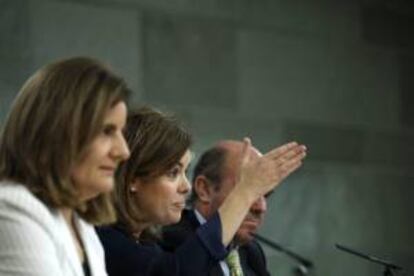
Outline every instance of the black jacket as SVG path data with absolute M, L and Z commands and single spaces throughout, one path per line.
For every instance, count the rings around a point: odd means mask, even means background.
M 191 210 L 184 210 L 181 221 L 177 224 L 163 228 L 163 239 L 160 245 L 164 250 L 172 252 L 185 241 L 194 234 L 196 230 L 200 225 L 193 211 Z M 255 240 L 245 245 L 239 247 L 239 252 L 242 268 L 245 276 L 269 276 L 270 274 L 267 270 L 265 256 L 262 249 L 258 243 Z M 208 276 L 222 276 L 223 274 L 221 267 L 218 260 L 215 260 L 210 263 L 208 270 Z

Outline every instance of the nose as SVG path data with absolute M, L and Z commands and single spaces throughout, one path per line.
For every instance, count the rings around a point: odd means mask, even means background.
M 129 158 L 130 154 L 130 151 L 127 143 L 123 134 L 121 132 L 118 136 L 118 137 L 114 146 L 113 147 L 113 157 L 119 159 L 119 161 L 123 161 Z
M 251 211 L 257 214 L 264 214 L 267 210 L 267 202 L 265 197 L 263 196 L 261 196 L 254 202 L 250 209 L 251 209 Z
M 189 194 L 189 193 L 191 190 L 191 186 L 186 176 L 184 176 L 180 183 L 179 188 L 179 192 L 183 194 Z

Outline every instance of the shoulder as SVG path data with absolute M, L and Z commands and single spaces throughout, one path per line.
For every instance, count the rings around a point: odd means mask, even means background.
M 53 224 L 55 221 L 57 216 L 57 212 L 49 208 L 41 201 L 35 196 L 24 186 L 20 184 L 1 181 L 0 184 L 0 212 L 2 215 L 2 217 L 7 216 L 12 216 L 16 219 L 27 217 L 31 218 L 33 221 L 38 223 L 42 225 Z
M 248 255 L 253 255 L 263 260 L 265 260 L 265 255 L 263 250 L 261 246 L 256 240 L 252 240 L 252 241 L 240 247 L 240 249 L 246 251 Z
M 0 255 L 6 258 L 9 258 L 10 262 L 0 264 L 0 269 L 7 269 L 7 266 L 18 267 L 27 275 L 58 275 L 62 269 L 60 261 L 64 253 L 65 248 L 62 244 L 66 241 L 61 236 L 59 217 L 56 212 L 48 208 L 39 200 L 24 186 L 12 183 L 1 182 L 0 187 L 0 244 Z M 41 248 L 42 254 L 38 254 Z
M 193 210 L 184 210 L 182 213 L 180 221 L 177 223 L 163 228 L 163 233 L 168 232 L 175 232 L 179 231 L 190 232 L 194 232 L 200 225 L 200 224 L 197 219 Z
M 123 231 L 114 225 L 109 225 L 111 226 L 104 226 L 96 227 L 96 232 L 100 239 L 104 245 L 114 243 L 130 244 L 134 244 L 134 241 Z
M 105 258 L 108 275 L 134 275 L 139 272 L 142 272 L 142 275 L 146 275 L 145 273 L 150 270 L 150 268 L 153 264 L 154 260 L 162 253 L 161 249 L 155 244 L 151 244 L 145 245 L 139 244 L 120 229 L 115 226 L 103 226 L 96 229 L 105 251 Z
M 245 256 L 244 258 L 247 262 L 250 267 L 259 275 L 270 275 L 270 274 L 267 269 L 267 264 L 265 255 L 263 250 L 260 244 L 255 240 L 253 240 L 247 244 L 240 247 L 240 254 Z
M 144 254 L 147 252 L 150 254 L 160 252 L 160 249 L 157 244 L 153 243 L 145 244 L 140 244 L 138 243 L 124 231 L 120 228 L 114 225 L 109 226 L 96 227 L 96 231 L 103 246 L 107 255 L 118 254 L 118 252 L 123 252 L 123 254 L 127 252 L 134 254 Z
M 194 214 L 193 210 L 184 210 L 181 219 L 179 223 L 172 225 L 164 227 L 162 231 L 162 239 L 160 244 L 164 250 L 169 251 L 173 251 L 180 245 L 186 241 L 188 237 L 194 234 L 199 225 Z

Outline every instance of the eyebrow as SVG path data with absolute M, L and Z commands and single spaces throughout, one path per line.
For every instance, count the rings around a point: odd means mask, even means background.
M 175 164 L 181 167 L 182 169 L 184 166 L 184 164 L 180 161 L 179 161 Z M 188 163 L 187 168 L 188 168 L 191 162 L 191 158 Z
M 108 120 L 109 121 L 104 121 L 102 125 L 103 127 L 107 127 L 116 128 L 114 129 L 118 128 L 118 127 L 117 123 L 116 123 L 112 121 Z M 125 123 L 121 129 L 122 132 L 125 132 L 126 130 L 126 125 Z
M 180 160 L 178 161 L 177 161 L 175 165 L 177 165 L 181 167 L 182 169 L 184 166 L 184 165 L 182 161 Z M 190 156 L 189 161 L 187 167 L 188 168 L 193 158 L 193 155 L 190 151 Z

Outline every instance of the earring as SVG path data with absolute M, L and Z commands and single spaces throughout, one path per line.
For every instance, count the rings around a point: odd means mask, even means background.
M 130 189 L 131 194 L 132 193 L 136 192 L 136 187 L 135 186 L 131 186 Z

